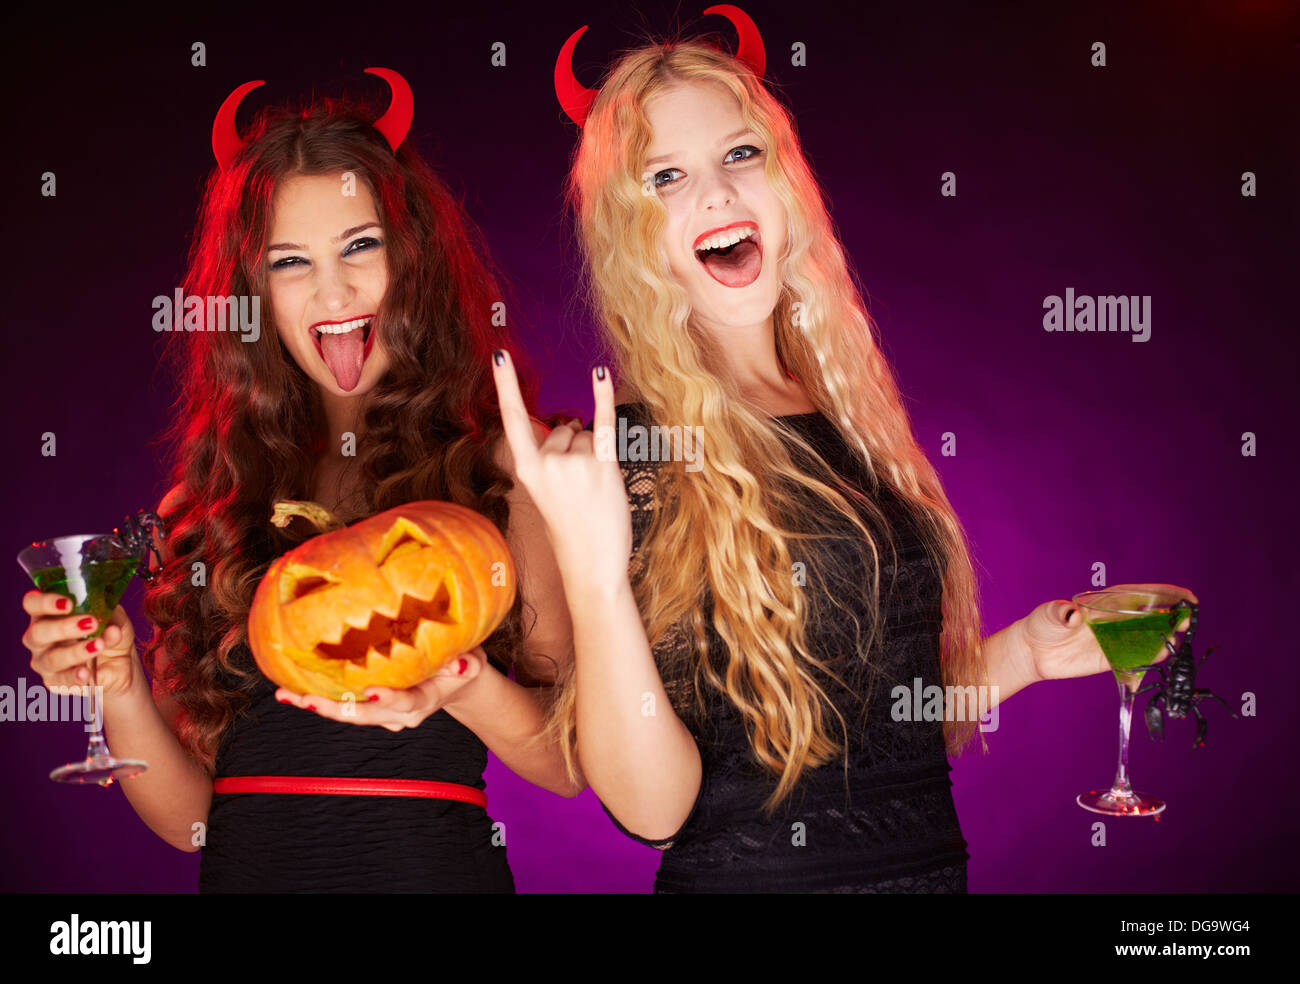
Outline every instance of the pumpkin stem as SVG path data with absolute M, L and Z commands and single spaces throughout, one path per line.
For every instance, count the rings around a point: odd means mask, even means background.
M 343 528 L 344 524 L 323 506 L 313 501 L 287 500 L 276 500 L 273 505 L 274 509 L 271 519 L 272 524 L 282 528 L 287 526 L 294 517 L 300 517 L 309 521 L 323 533 Z

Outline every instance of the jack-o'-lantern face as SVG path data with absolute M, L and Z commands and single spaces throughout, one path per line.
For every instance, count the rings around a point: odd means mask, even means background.
M 508 548 L 494 524 L 471 510 L 451 503 L 430 501 L 407 504 L 307 541 L 274 562 L 256 591 L 249 619 L 249 642 L 264 675 L 293 691 L 343 699 L 350 692 L 358 700 L 367 685 L 408 688 L 436 673 L 447 662 L 483 642 L 511 608 L 516 590 L 516 573 Z

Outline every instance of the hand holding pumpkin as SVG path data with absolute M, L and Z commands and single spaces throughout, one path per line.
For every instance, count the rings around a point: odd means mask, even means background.
M 485 670 L 487 659 L 482 647 L 478 646 L 454 660 L 426 680 L 406 689 L 370 686 L 354 700 L 337 701 L 321 695 L 309 694 L 301 695 L 281 686 L 275 693 L 277 700 L 297 706 L 334 720 L 354 724 L 382 726 L 394 732 L 417 727 L 432 714 L 465 697 L 471 683 Z
M 283 527 L 299 516 L 328 531 L 304 542 L 273 563 L 259 585 L 249 613 L 248 639 L 259 667 L 267 677 L 295 694 L 317 694 L 334 704 L 340 720 L 350 719 L 369 689 L 413 690 L 423 686 L 426 692 L 395 701 L 387 710 L 403 715 L 432 713 L 449 696 L 444 685 L 430 690 L 427 683 L 461 654 L 473 653 L 509 612 L 516 595 L 517 575 L 506 540 L 488 518 L 451 502 L 423 501 L 396 507 L 345 527 L 316 503 L 280 500 L 270 521 Z

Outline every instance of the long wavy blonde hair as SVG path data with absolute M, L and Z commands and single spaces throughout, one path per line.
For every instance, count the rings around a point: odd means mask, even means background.
M 668 213 L 656 195 L 643 193 L 645 162 L 652 135 L 645 104 L 671 85 L 719 84 L 736 99 L 741 115 L 766 144 L 765 175 L 785 208 L 787 248 L 778 261 L 783 288 L 773 316 L 777 355 L 817 408 L 838 428 L 875 483 L 884 480 L 917 512 L 927 547 L 943 572 L 941 662 L 944 685 L 985 685 L 977 584 L 965 535 L 934 468 L 918 445 L 817 183 L 803 155 L 790 116 L 746 65 L 700 42 L 643 45 L 618 59 L 587 116 L 566 189 L 585 256 L 588 296 L 620 377 L 657 421 L 704 427 L 703 468 L 689 472 L 679 460 L 658 469 L 655 516 L 633 563 L 633 588 L 652 647 L 679 623 L 695 644 L 674 658 L 688 661 L 701 711 L 705 687 L 724 694 L 743 715 L 756 758 L 779 782 L 765 805 L 770 812 L 792 791 L 804 769 L 829 763 L 846 748 L 827 727 L 832 715 L 845 725 L 813 671 L 831 672 L 804 643 L 808 602 L 792 574 L 791 541 L 810 538 L 807 502 L 794 497 L 801 486 L 856 526 L 875 573 L 869 594 L 872 627 L 858 654 L 867 660 L 880 623 L 879 545 L 849 503 L 850 498 L 879 518 L 879 508 L 819 467 L 825 482 L 796 468 L 776 425 L 746 403 L 726 371 L 717 342 L 697 325 L 685 290 L 672 276 L 660 240 Z M 572 769 L 576 756 L 576 716 L 571 675 L 558 693 L 552 720 Z M 713 626 L 727 647 L 725 667 L 710 662 L 700 594 L 702 567 L 713 599 Z M 979 722 L 945 720 L 948 751 L 958 753 L 968 744 Z M 820 460 L 799 436 L 786 431 L 784 438 Z

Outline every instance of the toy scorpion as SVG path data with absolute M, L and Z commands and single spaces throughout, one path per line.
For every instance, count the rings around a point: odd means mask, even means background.
M 1177 651 L 1167 637 L 1163 640 L 1171 656 L 1167 672 L 1164 665 L 1155 664 L 1140 668 L 1158 670 L 1162 681 L 1136 691 L 1138 695 L 1154 690 L 1156 694 L 1149 700 L 1145 712 L 1147 728 L 1153 740 L 1163 740 L 1164 713 L 1175 719 L 1183 719 L 1189 711 L 1196 717 L 1198 724 L 1194 747 L 1203 747 L 1208 725 L 1197 706 L 1203 699 L 1212 698 L 1228 707 L 1228 703 L 1209 689 L 1195 689 L 1195 676 L 1209 654 L 1217 645 L 1209 647 L 1201 657 L 1200 663 L 1195 662 L 1191 644 L 1197 625 L 1199 605 L 1181 599 L 1174 608 L 1190 608 L 1190 624 Z M 1229 710 L 1233 719 L 1238 716 Z M 1179 617 L 1172 625 L 1178 625 Z
M 157 514 L 149 510 L 141 509 L 133 516 L 127 516 L 120 527 L 114 530 L 113 539 L 125 549 L 130 556 L 139 556 L 140 560 L 137 572 L 144 581 L 151 581 L 162 567 L 162 557 L 154 543 L 154 534 L 157 533 L 159 539 L 165 536 L 165 525 Z M 151 569 L 149 561 L 151 556 L 157 560 L 159 565 L 159 569 Z

